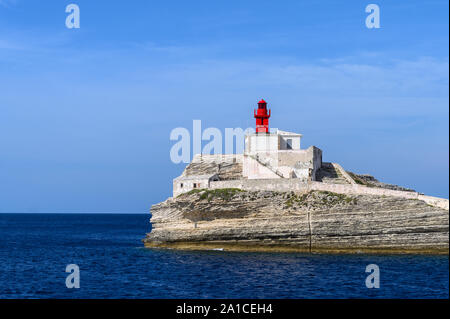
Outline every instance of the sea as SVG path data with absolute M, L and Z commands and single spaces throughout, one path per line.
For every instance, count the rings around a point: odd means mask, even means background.
M 206 251 L 186 251 L 144 248 L 142 240 L 151 229 L 150 214 L 0 214 L 0 298 L 38 299 L 43 298 L 125 298 L 129 299 L 142 298 L 301 298 L 449 298 L 449 256 L 411 255 L 374 255 L 358 254 L 340 255 L 285 253 L 247 253 L 216 250 Z M 67 288 L 66 278 L 73 275 L 68 265 L 77 265 L 79 272 L 79 288 Z M 374 279 L 373 264 L 378 268 L 379 288 L 373 287 Z M 372 288 L 367 287 L 368 276 L 373 276 L 370 280 Z

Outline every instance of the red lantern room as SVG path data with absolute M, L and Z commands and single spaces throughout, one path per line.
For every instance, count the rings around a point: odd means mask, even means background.
M 258 102 L 258 109 L 254 111 L 254 116 L 256 120 L 256 133 L 268 133 L 269 131 L 269 119 L 271 115 L 271 111 L 267 109 L 267 102 L 262 99 L 262 100 Z

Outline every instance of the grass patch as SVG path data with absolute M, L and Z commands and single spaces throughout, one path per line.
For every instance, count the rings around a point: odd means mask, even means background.
M 294 204 L 301 205 L 302 205 L 308 196 L 310 194 L 303 194 L 299 195 L 294 193 L 289 193 L 287 196 L 288 199 L 285 201 L 285 205 L 289 208 L 293 206 Z
M 200 194 L 199 199 L 202 200 L 206 200 L 210 201 L 214 199 L 230 200 L 232 198 L 237 194 L 246 191 L 236 188 L 213 189 L 206 189 L 202 188 L 204 189 L 194 189 L 188 192 L 180 194 L 176 197 L 187 196 L 189 196 L 195 194 Z M 256 196 L 255 198 L 251 198 L 251 200 L 256 200 Z
M 185 193 L 180 194 L 176 197 L 187 196 L 194 194 L 199 193 L 206 190 L 207 189 L 194 189 L 190 191 Z
M 226 201 L 230 200 L 237 194 L 244 191 L 240 189 L 236 188 L 225 188 L 223 189 L 215 189 L 211 190 L 209 189 L 203 190 L 199 198 L 201 200 L 206 200 L 210 201 L 214 199 L 220 199 Z
M 318 193 L 320 193 L 328 196 L 326 197 L 322 197 L 322 204 L 328 204 L 335 205 L 341 203 L 351 204 L 355 204 L 357 203 L 356 199 L 348 196 L 344 194 L 337 193 L 326 191 L 322 191 Z

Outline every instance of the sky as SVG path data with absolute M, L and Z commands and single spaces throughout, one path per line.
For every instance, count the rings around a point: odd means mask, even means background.
M 168 139 L 173 128 L 184 127 L 192 132 L 193 120 L 201 119 L 203 128 L 246 128 L 254 125 L 253 110 L 260 99 L 264 97 L 272 111 L 270 126 L 303 134 L 302 149 L 314 144 L 323 150 L 323 160 L 340 163 L 346 170 L 374 175 L 379 180 L 412 188 L 425 194 L 448 198 L 449 190 L 449 1 L 398 0 L 394 1 L 263 1 L 184 1 L 0 0 L 0 212 L 52 213 L 99 212 L 122 213 L 149 212 L 150 206 L 171 196 L 173 179 L 181 173 L 186 164 L 174 164 L 170 159 L 170 150 L 175 142 Z M 367 29 L 365 6 L 375 2 L 380 8 L 380 29 Z M 65 8 L 72 2 L 80 7 L 80 29 L 67 29 Z

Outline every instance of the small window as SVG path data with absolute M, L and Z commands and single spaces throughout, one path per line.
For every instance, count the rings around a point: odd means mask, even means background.
M 193 183 L 193 188 L 197 188 L 197 183 Z
M 286 148 L 288 149 L 292 149 L 292 139 L 287 139 L 286 142 Z
M 180 186 L 180 188 L 183 188 L 183 183 L 181 183 Z

